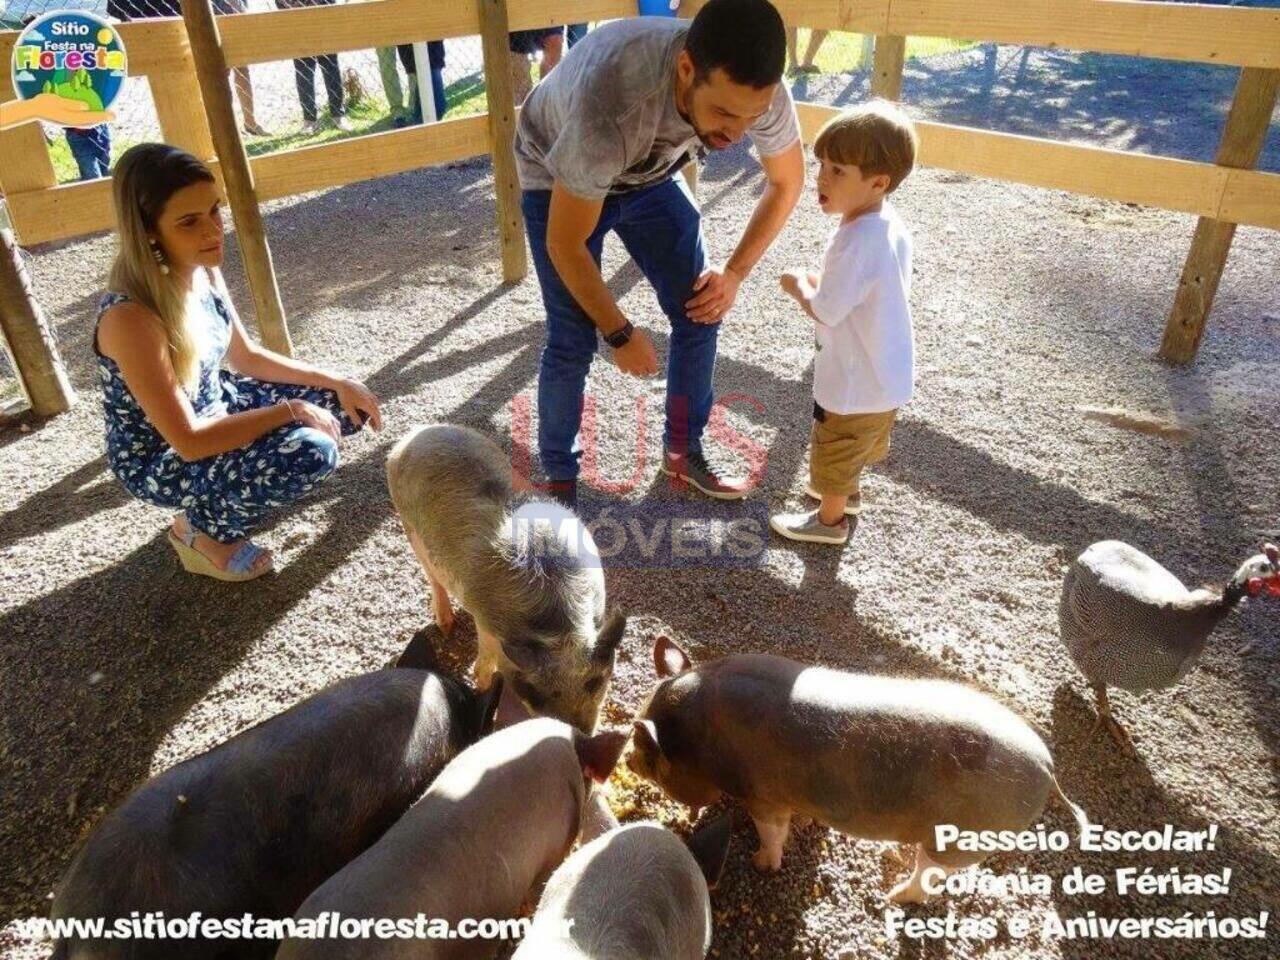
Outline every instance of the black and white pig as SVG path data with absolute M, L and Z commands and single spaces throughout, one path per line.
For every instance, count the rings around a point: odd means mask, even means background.
M 698 809 L 726 793 L 742 801 L 753 818 L 761 843 L 753 861 L 759 870 L 779 870 L 792 816 L 814 820 L 854 837 L 916 844 L 915 870 L 888 895 L 899 903 L 925 900 L 921 880 L 930 865 L 952 870 L 980 862 L 986 854 L 936 848 L 934 827 L 951 823 L 963 830 L 1023 830 L 1040 815 L 1052 795 L 1066 804 L 1083 828 L 1086 816 L 1060 791 L 1048 747 L 1027 723 L 992 698 L 958 684 L 840 672 L 767 655 L 730 655 L 697 667 L 675 643 L 661 636 L 654 646 L 655 667 L 661 679 L 634 723 L 635 746 L 628 763 L 637 774 L 658 783 L 676 800 Z
M 710 949 L 713 927 L 709 890 L 717 884 L 729 849 L 732 821 L 727 814 L 694 833 L 687 846 L 672 832 L 655 823 L 635 823 L 619 827 L 582 846 L 555 871 L 544 890 L 531 926 L 511 960 L 702 960 Z
M 422 669 L 386 669 L 340 681 L 218 746 L 146 781 L 96 826 L 72 862 L 57 891 L 51 912 L 52 918 L 128 918 L 131 912 L 162 911 L 168 919 L 200 912 L 203 918 L 288 918 L 317 886 L 376 841 L 417 799 L 447 763 L 491 728 L 502 685 L 481 696 L 452 678 Z M 277 945 L 269 940 L 61 940 L 53 957 L 74 960 L 143 960 L 154 958 L 270 957 Z
M 515 918 L 533 889 L 548 877 L 570 851 L 590 810 L 587 787 L 608 777 L 628 738 L 623 732 L 605 732 L 589 737 L 559 720 L 538 717 L 496 731 L 460 754 L 442 771 L 425 795 L 375 844 L 318 888 L 299 909 L 295 919 L 321 922 L 326 914 L 350 920 L 412 921 L 419 916 L 448 923 L 459 934 L 463 920 Z M 451 939 L 414 936 L 361 939 L 299 938 L 284 941 L 277 960 L 455 960 L 493 957 L 502 941 L 461 936 Z

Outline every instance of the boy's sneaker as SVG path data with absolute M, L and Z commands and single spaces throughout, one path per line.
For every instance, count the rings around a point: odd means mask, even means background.
M 862 507 L 860 494 L 849 498 L 844 511 L 845 516 L 858 516 L 862 511 Z M 821 500 L 822 496 L 811 484 L 806 483 L 805 490 L 806 494 L 810 497 L 817 500 Z
M 677 455 L 665 450 L 660 470 L 667 475 L 685 481 L 705 494 L 716 499 L 733 500 L 744 498 L 748 491 L 745 481 L 729 477 L 727 469 L 708 460 L 702 451 L 694 451 L 684 455 Z
M 807 513 L 791 514 L 779 514 L 771 516 L 770 525 L 773 530 L 784 537 L 798 541 L 842 545 L 846 543 L 850 535 L 851 525 L 848 520 L 844 520 L 837 526 L 829 526 L 821 522 L 818 509 Z

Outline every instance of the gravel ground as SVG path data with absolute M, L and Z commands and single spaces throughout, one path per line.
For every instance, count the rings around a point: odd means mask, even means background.
M 1216 633 L 1197 670 L 1178 688 L 1140 698 L 1116 694 L 1116 713 L 1133 731 L 1140 758 L 1130 762 L 1097 733 L 1085 688 L 1057 642 L 1056 605 L 1064 565 L 1092 540 L 1117 537 L 1143 547 L 1189 582 L 1222 582 L 1264 534 L 1277 532 L 1275 385 L 1280 352 L 1280 247 L 1274 232 L 1240 229 L 1198 364 L 1174 370 L 1152 356 L 1193 228 L 1192 218 L 924 170 L 907 182 L 897 204 L 916 234 L 915 314 L 920 388 L 894 433 L 892 456 L 866 482 L 870 509 L 844 551 L 771 541 L 759 564 L 745 569 L 610 567 L 609 598 L 632 614 L 606 717 L 623 723 L 654 683 L 649 646 L 663 632 L 703 659 L 734 651 L 769 651 L 844 669 L 963 680 L 1002 699 L 1044 732 L 1066 792 L 1108 827 L 1220 826 L 1216 850 L 1202 855 L 1005 854 L 986 864 L 996 874 L 1178 865 L 1184 874 L 1233 868 L 1229 896 L 959 895 L 911 911 L 918 917 L 1030 916 L 1254 915 L 1280 901 L 1280 782 L 1276 607 L 1246 606 Z M 81 401 L 69 414 L 24 429 L 0 427 L 0 632 L 5 668 L 0 679 L 0 919 L 39 914 L 80 838 L 139 781 L 232 735 L 341 677 L 382 666 L 429 618 L 422 578 L 389 504 L 382 472 L 386 449 L 416 422 L 450 420 L 486 430 L 506 444 L 534 390 L 542 321 L 535 279 L 503 288 L 496 260 L 490 166 L 475 161 L 274 203 L 267 220 L 298 353 L 355 371 L 385 399 L 386 432 L 351 439 L 336 477 L 262 536 L 282 561 L 279 575 L 242 588 L 184 576 L 162 536 L 164 514 L 129 499 L 105 469 L 90 341 L 91 317 L 112 248 L 102 237 L 42 250 L 32 266 L 37 291 L 57 328 Z M 1050 938 L 932 941 L 886 939 L 882 894 L 902 869 L 892 846 L 852 840 L 815 827 L 796 833 L 781 874 L 761 878 L 749 866 L 754 839 L 742 823 L 716 906 L 716 957 L 1156 957 L 1273 957 L 1263 941 L 1170 943 Z M 730 407 L 729 424 L 768 452 L 768 471 L 743 512 L 803 504 L 812 329 L 776 288 L 781 269 L 816 263 L 828 225 L 809 196 L 744 288 L 722 334 L 717 391 L 755 398 Z M 645 398 L 642 482 L 627 491 L 586 496 L 588 515 L 612 503 L 664 515 L 687 501 L 656 477 L 662 383 L 633 381 L 600 362 L 589 383 L 600 412 L 599 474 L 614 481 L 634 473 L 637 404 Z M 738 152 L 716 157 L 702 178 L 705 225 L 714 257 L 726 257 L 762 184 L 755 164 Z M 604 268 L 625 309 L 665 350 L 665 325 L 649 288 L 611 242 Z M 1182 442 L 1120 430 L 1080 416 L 1083 403 L 1158 414 L 1191 428 Z M 616 777 L 613 801 L 621 811 L 684 825 L 678 810 Z M 230 262 L 228 278 L 248 313 L 238 262 Z M 44 955 L 9 938 L 14 958 Z M 1065 829 L 1069 820 L 1053 809 L 1045 821 Z M 733 515 L 692 500 L 709 518 Z

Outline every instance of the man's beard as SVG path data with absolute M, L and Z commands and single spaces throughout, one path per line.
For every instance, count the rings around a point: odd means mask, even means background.
M 726 149 L 733 144 L 726 138 L 722 138 L 720 134 L 713 132 L 705 132 L 699 128 L 693 120 L 689 117 L 683 117 L 694 131 L 699 140 L 706 149 L 716 151 Z M 717 137 L 726 140 L 726 142 L 717 142 Z
M 695 134 L 704 147 L 709 150 L 718 150 L 727 148 L 732 143 L 718 144 L 711 139 L 719 134 L 703 131 L 698 126 L 690 114 L 684 110 L 677 104 L 676 109 L 681 118 L 694 130 Z M 692 88 L 687 96 L 692 100 L 693 92 Z

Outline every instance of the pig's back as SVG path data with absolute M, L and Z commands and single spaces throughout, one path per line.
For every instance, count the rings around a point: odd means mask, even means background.
M 200 756 L 179 764 L 142 785 L 93 832 L 69 869 L 52 910 L 52 916 L 127 916 L 131 910 L 163 910 L 172 916 L 198 908 L 207 916 L 289 916 L 316 886 L 367 847 L 400 816 L 468 738 L 451 719 L 451 698 L 459 696 L 434 674 L 408 669 L 380 671 L 340 682 Z
M 512 960 L 541 960 L 550 956 L 564 960 L 648 960 L 702 960 L 710 946 L 712 932 L 710 900 L 705 880 L 693 855 L 677 836 L 655 823 L 637 823 L 618 828 L 582 847 L 557 870 L 545 889 L 528 935 Z M 564 920 L 574 919 L 567 937 L 562 936 Z
M 474 553 L 478 546 L 491 542 L 504 519 L 511 494 L 511 465 L 496 443 L 473 429 L 444 423 L 416 428 L 398 442 L 388 456 L 387 468 L 389 492 L 401 518 L 418 534 L 434 560 L 448 567 L 479 560 Z
M 584 794 L 582 774 L 565 725 L 546 718 L 519 723 L 489 735 L 451 761 L 419 801 L 370 848 L 325 882 L 303 904 L 295 916 L 315 918 L 327 910 L 358 918 L 429 916 L 457 923 L 465 918 L 514 916 L 536 878 L 547 876 L 566 854 L 577 833 Z M 358 941 L 286 940 L 277 956 L 280 960 L 360 958 L 448 958 L 485 955 L 492 942 L 477 940 L 380 940 Z
M 1052 759 L 1042 740 L 1022 719 L 990 697 L 953 683 L 863 675 L 805 666 L 774 657 L 749 655 L 724 659 L 710 686 L 708 721 L 716 729 L 726 729 L 744 768 L 757 770 L 750 786 L 765 794 L 785 793 L 778 802 L 802 801 L 795 808 L 842 831 L 870 838 L 909 840 L 931 835 L 934 824 L 955 823 L 967 829 L 1011 829 L 1029 824 L 1043 808 L 1052 785 Z

